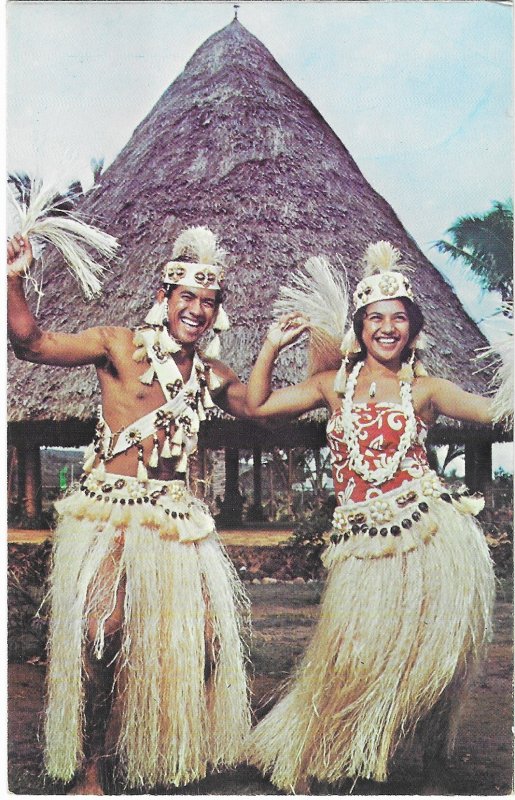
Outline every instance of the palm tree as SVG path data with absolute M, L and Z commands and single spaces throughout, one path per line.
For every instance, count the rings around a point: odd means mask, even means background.
M 513 202 L 511 198 L 505 202 L 495 201 L 491 210 L 481 215 L 473 215 L 461 217 L 446 231 L 452 241 L 439 240 L 433 244 L 440 252 L 445 253 L 454 261 L 460 260 L 471 272 L 484 290 L 499 292 L 504 303 L 513 302 Z
M 40 183 L 28 174 L 24 172 L 9 172 L 7 180 L 11 187 L 16 200 L 24 206 L 29 205 L 30 199 L 33 192 L 38 190 Z M 66 213 L 72 210 L 84 192 L 81 182 L 78 179 L 69 184 L 63 192 L 57 193 L 53 202 L 52 207 L 48 212 L 57 215 Z

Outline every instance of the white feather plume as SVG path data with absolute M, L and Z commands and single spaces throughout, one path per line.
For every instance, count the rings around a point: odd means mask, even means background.
M 62 210 L 62 196 L 56 189 L 45 186 L 42 181 L 32 181 L 27 203 L 19 202 L 10 187 L 11 198 L 18 218 L 18 229 L 22 235 L 41 243 L 48 243 L 55 247 L 63 257 L 68 268 L 77 280 L 86 298 L 90 299 L 101 292 L 101 277 L 106 269 L 104 265 L 95 260 L 89 253 L 87 248 L 95 251 L 105 258 L 111 258 L 118 247 L 118 242 L 114 237 L 82 221 L 72 211 Z
M 208 228 L 204 226 L 189 227 L 180 233 L 175 242 L 172 251 L 172 260 L 176 260 L 182 257 L 191 257 L 199 263 L 217 265 L 225 265 L 226 251 L 218 246 L 217 236 Z
M 273 307 L 273 315 L 275 320 L 288 313 L 297 312 L 307 318 L 310 324 L 309 374 L 314 374 L 328 368 L 337 368 L 341 361 L 340 345 L 345 332 L 349 308 L 347 284 L 343 274 L 335 270 L 324 257 L 312 257 L 305 262 L 304 267 L 293 273 L 289 285 L 280 288 L 280 294 Z
M 514 366 L 513 335 L 508 334 L 504 339 L 481 350 L 477 355 L 477 359 L 494 359 L 494 371 L 491 381 L 491 385 L 494 391 L 492 402 L 492 422 L 497 423 L 502 423 L 506 429 L 513 427 L 514 417 Z
M 393 246 L 390 242 L 382 240 L 375 243 L 369 244 L 366 251 L 363 259 L 364 277 L 380 272 L 387 271 L 392 271 L 396 268 L 399 269 L 398 264 L 402 256 L 399 250 Z

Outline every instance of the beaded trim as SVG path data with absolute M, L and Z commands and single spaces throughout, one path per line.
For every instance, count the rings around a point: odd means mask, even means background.
M 384 537 L 390 536 L 399 537 L 403 529 L 408 530 L 430 511 L 427 500 L 437 498 L 448 503 L 458 502 L 467 495 L 467 491 L 449 493 L 434 472 L 428 472 L 423 478 L 412 482 L 408 488 L 404 487 L 398 490 L 362 503 L 357 503 L 351 508 L 337 507 L 334 512 L 332 523 L 333 531 L 329 540 L 334 544 L 347 540 L 352 536 L 367 535 L 372 538 L 378 535 Z
M 89 475 L 83 474 L 79 481 L 80 489 L 86 496 L 99 501 L 108 502 L 122 506 L 126 505 L 130 506 L 148 504 L 156 506 L 159 500 L 167 496 L 172 502 L 184 503 L 186 507 L 191 507 L 193 502 L 184 482 L 177 480 L 162 482 L 153 479 L 149 484 L 139 483 L 132 478 L 127 479 L 118 477 L 111 482 L 106 474 L 106 480 L 98 480 Z M 164 512 L 175 519 L 184 519 L 188 520 L 190 516 L 189 511 L 179 511 L 164 507 Z

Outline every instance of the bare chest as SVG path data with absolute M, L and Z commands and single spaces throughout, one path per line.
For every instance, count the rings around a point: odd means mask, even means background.
M 123 364 L 121 369 L 99 373 L 99 382 L 101 387 L 103 416 L 112 430 L 119 430 L 158 408 L 165 403 L 166 399 L 162 388 L 158 380 L 153 380 L 151 384 L 145 384 L 140 380 L 149 365 L 133 362 Z M 176 376 L 182 375 L 180 370 Z

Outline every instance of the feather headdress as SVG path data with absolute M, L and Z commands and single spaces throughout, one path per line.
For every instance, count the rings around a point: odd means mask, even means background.
M 334 269 L 324 257 L 312 257 L 307 260 L 302 268 L 293 274 L 289 285 L 281 287 L 279 297 L 273 307 L 273 315 L 276 319 L 285 314 L 297 312 L 308 319 L 310 337 L 308 374 L 312 375 L 326 369 L 336 368 L 341 362 L 340 345 L 347 321 L 348 309 L 348 291 L 344 275 Z
M 513 428 L 514 418 L 514 366 L 513 335 L 509 333 L 499 341 L 479 351 L 476 357 L 479 360 L 489 359 L 494 366 L 494 372 L 490 383 L 494 393 L 492 401 L 492 422 L 501 423 L 505 429 Z
M 399 250 L 386 241 L 382 240 L 375 243 L 369 244 L 365 253 L 363 260 L 363 277 L 367 277 L 378 272 L 393 271 L 401 259 L 401 254 Z
M 217 236 L 206 226 L 195 226 L 183 230 L 175 240 L 172 250 L 172 259 L 164 265 L 161 277 L 162 283 L 166 285 L 180 285 L 196 288 L 211 289 L 217 291 L 221 289 L 224 278 L 226 251 L 218 245 Z M 181 346 L 171 340 L 164 328 L 167 323 L 168 311 L 166 301 L 157 301 L 145 317 L 146 323 L 157 328 L 156 334 L 159 340 L 161 348 L 168 352 L 176 352 Z M 215 335 L 203 350 L 205 356 L 209 358 L 218 358 L 220 353 L 220 340 L 218 333 L 230 329 L 230 321 L 222 305 L 219 303 L 215 320 L 212 327 Z
M 205 226 L 197 226 L 188 228 L 181 232 L 174 243 L 172 251 L 172 260 L 176 260 L 188 257 L 193 259 L 200 264 L 225 265 L 226 251 L 218 245 L 217 237 L 210 229 Z
M 88 300 L 101 292 L 101 276 L 107 268 L 91 256 L 89 250 L 95 251 L 108 260 L 114 255 L 118 246 L 116 238 L 80 220 L 74 212 L 63 208 L 63 197 L 56 189 L 45 186 L 42 181 L 31 180 L 30 191 L 25 192 L 21 199 L 16 197 L 10 188 L 10 194 L 18 220 L 18 226 L 20 234 L 43 244 L 50 244 L 58 250 L 64 259 L 67 267 L 77 280 L 84 295 Z M 28 264 L 23 272 L 28 277 Z
M 368 245 L 362 261 L 363 277 L 358 283 L 353 296 L 354 314 L 361 308 L 374 302 L 399 298 L 407 298 L 413 301 L 413 294 L 410 282 L 401 270 L 400 262 L 402 258 L 401 252 L 388 241 L 382 240 Z M 347 380 L 347 371 L 349 359 L 352 355 L 361 351 L 361 347 L 356 337 L 352 324 L 342 339 L 341 346 L 343 361 L 336 375 L 334 385 L 335 391 L 340 394 L 344 393 Z M 422 339 L 419 335 L 417 343 L 414 347 L 410 362 L 404 365 L 401 371 L 401 380 L 412 381 L 415 375 L 427 374 L 420 363 L 416 361 L 415 350 L 422 346 Z M 411 267 L 402 264 L 402 269 L 406 271 L 412 271 Z
M 381 300 L 405 297 L 413 300 L 413 292 L 408 278 L 402 273 L 413 269 L 406 265 L 402 265 L 402 272 L 399 263 L 402 257 L 400 251 L 389 242 L 383 240 L 368 245 L 363 261 L 363 277 L 357 286 L 353 298 L 355 311 L 365 305 Z

